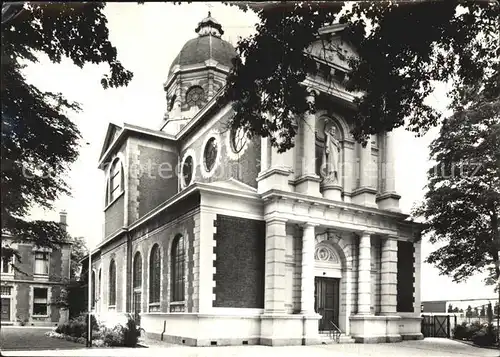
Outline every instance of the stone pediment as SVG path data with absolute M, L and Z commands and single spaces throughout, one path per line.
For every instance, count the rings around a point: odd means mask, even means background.
M 232 178 L 230 178 L 230 179 L 222 181 L 217 181 L 207 184 L 204 185 L 214 187 L 219 187 L 225 189 L 233 190 L 238 191 L 242 191 L 252 193 L 257 193 L 257 189 L 246 184 L 236 179 Z
M 323 37 L 314 42 L 305 52 L 332 66 L 341 68 L 347 71 L 351 68 L 350 67 L 347 60 L 351 57 L 357 57 L 357 54 L 353 46 L 347 42 L 342 40 L 340 36 L 336 35 L 332 35 L 329 39 Z

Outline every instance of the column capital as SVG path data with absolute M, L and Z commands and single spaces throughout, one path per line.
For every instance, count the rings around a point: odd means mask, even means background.
M 288 221 L 288 219 L 280 217 L 271 217 L 265 221 L 267 225 L 268 224 L 277 224 L 281 223 L 286 224 Z
M 391 240 L 395 241 L 400 240 L 397 238 L 400 238 L 396 235 L 392 234 L 387 234 L 389 235 L 385 235 L 384 238 L 387 240 Z
M 366 237 L 370 237 L 375 234 L 374 232 L 367 230 L 360 232 L 359 237 L 360 235 L 360 238 Z
M 310 222 L 307 222 L 299 224 L 300 227 L 304 229 L 309 228 L 314 228 L 318 226 L 319 226 L 319 224 Z
M 307 96 L 310 96 L 317 97 L 319 94 L 320 93 L 319 90 L 310 86 L 309 85 L 306 89 L 307 93 Z

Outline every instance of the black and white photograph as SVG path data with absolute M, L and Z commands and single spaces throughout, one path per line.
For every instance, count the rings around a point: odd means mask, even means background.
M 309 1 L 147 2 L 6 1 L 1 3 L 1 305 L 0 356 L 177 356 L 182 357 L 249 356 L 500 357 L 500 1 L 396 0 L 392 1 Z

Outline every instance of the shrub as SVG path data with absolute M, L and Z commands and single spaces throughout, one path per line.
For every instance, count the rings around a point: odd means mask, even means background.
M 465 322 L 461 323 L 463 324 L 456 325 L 452 330 L 453 336 L 453 338 L 460 340 L 467 339 L 468 335 L 468 330 L 467 326 Z
M 121 326 L 117 326 L 111 329 L 109 328 L 104 328 L 104 330 L 102 333 L 104 343 L 108 346 L 123 346 L 124 344 L 124 338 L 123 327 Z
M 481 330 L 476 333 L 472 338 L 473 343 L 479 346 L 491 346 L 493 345 L 495 341 L 495 336 L 491 333 L 486 332 L 488 331 Z
M 124 345 L 127 347 L 136 347 L 136 346 L 141 335 L 141 329 L 132 318 L 129 318 L 128 322 L 127 320 L 127 325 L 125 329 L 123 329 L 124 337 Z
M 65 323 L 58 325 L 55 331 L 59 333 L 74 337 L 81 338 L 79 337 L 87 338 L 87 314 L 82 314 Z M 98 331 L 98 325 L 96 319 L 92 314 L 92 330 Z

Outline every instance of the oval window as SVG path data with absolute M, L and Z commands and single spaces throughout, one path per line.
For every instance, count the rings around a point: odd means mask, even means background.
M 193 176 L 193 158 L 189 155 L 185 160 L 182 169 L 182 174 L 185 187 L 186 186 L 187 186 L 191 183 Z
M 214 168 L 217 156 L 218 150 L 217 142 L 215 138 L 213 137 L 208 140 L 208 141 L 205 147 L 204 152 L 204 159 L 205 167 L 206 171 L 210 172 Z

